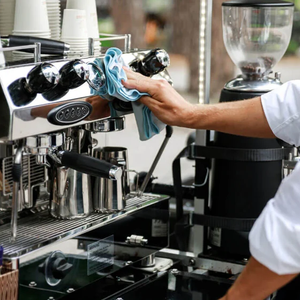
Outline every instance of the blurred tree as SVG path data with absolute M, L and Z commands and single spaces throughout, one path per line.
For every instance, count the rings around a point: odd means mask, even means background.
M 114 21 L 115 27 L 115 33 L 120 34 L 130 33 L 132 36 L 132 48 L 145 48 L 144 34 L 145 32 L 145 12 L 143 6 L 143 1 L 137 0 L 110 0 L 111 15 Z
M 197 93 L 199 84 L 199 42 L 200 0 L 196 1 L 189 1 L 188 6 L 186 1 L 178 0 L 173 0 L 173 10 L 170 17 L 173 30 L 171 45 L 172 52 L 184 55 L 188 58 L 190 66 L 190 92 Z M 222 12 L 221 5 L 224 0 L 213 0 L 213 6 L 212 29 L 211 39 L 212 43 L 211 54 L 211 97 L 218 97 L 219 94 L 225 83 L 233 77 L 234 66 L 226 51 L 223 41 L 222 32 Z

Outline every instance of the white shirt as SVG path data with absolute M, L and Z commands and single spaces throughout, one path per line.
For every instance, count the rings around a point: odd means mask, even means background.
M 272 271 L 278 274 L 291 274 L 300 272 L 300 163 L 298 163 L 292 174 L 285 178 L 282 182 L 274 198 L 270 200 L 255 223 L 250 233 L 250 251 L 253 257 Z M 264 112 L 271 129 L 276 136 L 284 141 L 296 146 L 300 146 L 300 80 L 288 82 L 275 90 L 266 94 L 262 95 L 261 100 Z

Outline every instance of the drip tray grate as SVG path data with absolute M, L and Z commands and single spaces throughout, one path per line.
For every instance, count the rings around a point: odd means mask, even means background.
M 11 229 L 10 224 L 2 225 L 0 231 L 0 245 L 3 245 L 4 249 L 4 258 L 16 258 L 59 240 L 71 238 L 97 228 L 134 212 L 138 210 L 158 202 L 168 199 L 169 196 L 149 194 L 143 194 L 140 198 L 134 195 L 126 201 L 126 206 L 124 210 L 119 212 L 115 212 L 110 214 L 104 214 L 94 213 L 86 218 L 67 220 L 63 220 L 55 219 L 49 216 L 49 212 L 44 212 L 32 215 L 18 220 L 17 238 L 13 243 L 11 240 Z

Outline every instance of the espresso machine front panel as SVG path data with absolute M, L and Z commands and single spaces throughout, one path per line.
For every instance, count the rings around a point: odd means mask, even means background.
M 101 70 L 94 64 L 95 58 L 91 58 L 54 60 L 35 64 L 18 65 L 0 70 L 0 115 L 1 119 L 0 134 L 0 142 L 11 141 L 31 136 L 60 130 L 74 126 L 78 126 L 90 123 L 94 121 L 111 117 L 106 112 L 102 111 L 99 98 L 95 99 L 94 90 L 105 84 L 105 76 Z M 147 56 L 147 51 L 135 51 L 121 55 L 126 64 L 139 60 L 138 58 Z M 154 69 L 154 77 L 159 78 L 163 78 L 170 81 L 170 77 L 166 70 L 156 74 Z M 51 119 L 51 114 L 56 113 L 55 117 Z M 93 73 L 93 76 L 87 76 L 87 72 L 89 74 Z M 102 60 L 104 55 L 97 57 Z

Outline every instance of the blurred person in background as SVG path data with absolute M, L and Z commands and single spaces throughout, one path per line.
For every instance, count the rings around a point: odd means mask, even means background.
M 165 19 L 160 15 L 156 13 L 148 13 L 146 16 L 146 26 L 144 38 L 146 43 L 148 47 L 156 47 L 157 45 L 161 45 L 161 43 L 164 38 L 163 31 L 165 27 Z

